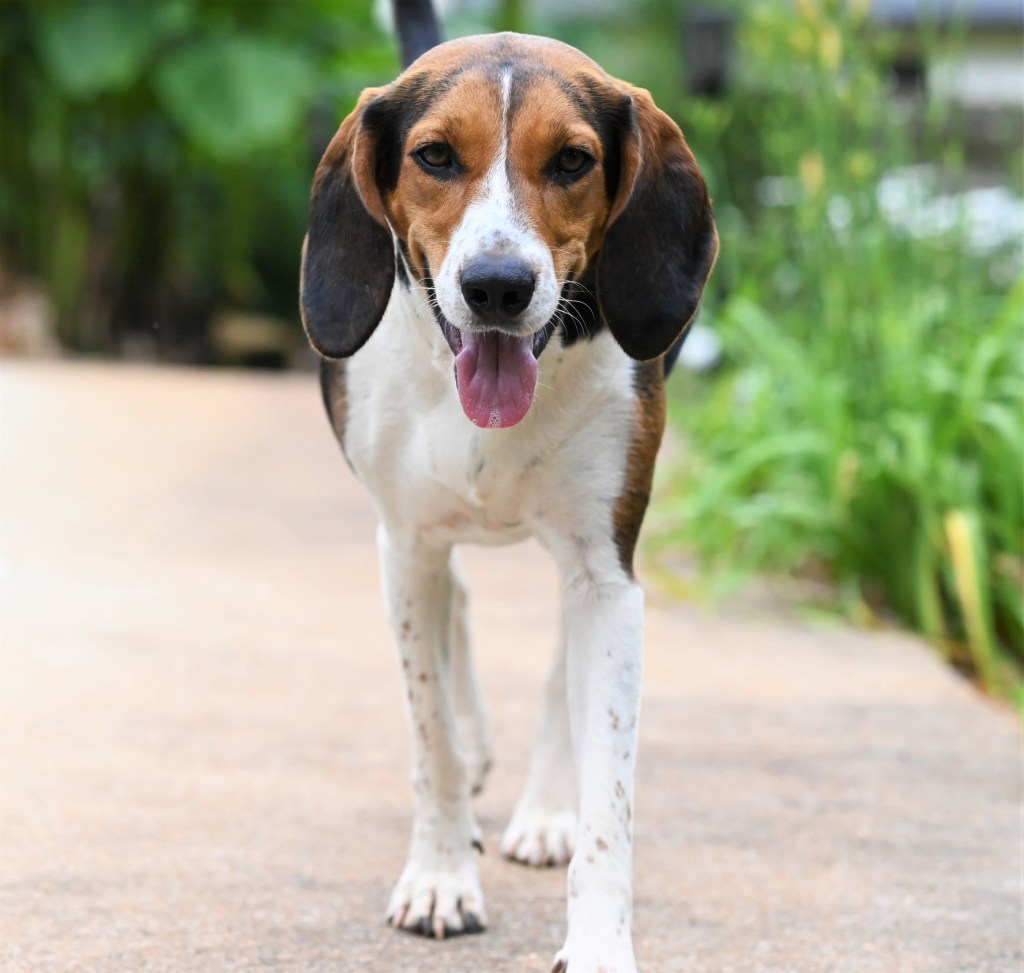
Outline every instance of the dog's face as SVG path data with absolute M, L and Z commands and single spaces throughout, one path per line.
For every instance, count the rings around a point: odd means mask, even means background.
M 606 324 L 627 353 L 637 358 L 657 357 L 677 339 L 693 315 L 718 246 L 704 181 L 676 125 L 654 106 L 646 92 L 614 80 L 581 53 L 557 41 L 507 34 L 452 41 L 427 52 L 391 86 L 366 92 L 329 147 L 316 175 L 303 268 L 302 303 L 304 321 L 314 347 L 331 358 L 356 352 L 382 317 L 395 275 L 392 232 L 399 245 L 400 274 L 427 288 L 439 325 L 455 356 L 455 379 L 466 415 L 480 426 L 506 426 L 519 422 L 530 406 L 536 381 L 536 360 L 558 327 L 591 334 Z
M 533 334 L 549 323 L 555 313 L 563 283 L 579 277 L 598 246 L 610 205 L 602 178 L 605 150 L 599 133 L 583 116 L 580 107 L 549 73 L 522 74 L 513 90 L 514 70 L 499 64 L 468 69 L 412 125 L 406 137 L 398 187 L 385 198 L 386 211 L 398 236 L 405 242 L 413 273 L 420 279 L 433 279 L 440 311 L 460 332 L 494 328 L 514 335 Z

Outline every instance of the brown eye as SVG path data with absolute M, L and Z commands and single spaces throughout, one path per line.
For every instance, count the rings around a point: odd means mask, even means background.
M 562 150 L 556 158 L 556 168 L 559 172 L 569 174 L 579 174 L 591 160 L 590 156 L 580 149 L 570 147 Z
M 427 144 L 418 150 L 416 155 L 428 168 L 446 168 L 452 164 L 453 159 L 452 150 L 447 144 L 440 142 Z

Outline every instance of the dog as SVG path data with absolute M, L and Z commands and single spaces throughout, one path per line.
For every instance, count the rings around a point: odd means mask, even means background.
M 314 177 L 300 284 L 301 313 L 309 340 L 322 357 L 321 384 L 325 406 L 348 463 L 368 490 L 379 518 L 378 545 L 385 598 L 404 677 L 412 738 L 414 817 L 410 851 L 386 912 L 391 926 L 435 938 L 481 931 L 488 924 L 474 849 L 481 841 L 470 804 L 492 764 L 491 734 L 467 642 L 465 588 L 452 563 L 452 549 L 459 543 L 505 544 L 533 536 L 552 554 L 562 578 L 563 622 L 559 647 L 545 688 L 541 726 L 527 781 L 500 847 L 507 858 L 532 865 L 568 864 L 567 937 L 554 962 L 554 971 L 632 973 L 632 819 L 642 660 L 643 594 L 633 574 L 633 559 L 665 420 L 664 381 L 717 256 L 717 234 L 705 181 L 677 125 L 655 105 L 648 92 L 612 78 L 582 52 L 555 40 L 505 33 L 442 42 L 429 3 L 400 0 L 395 11 L 407 67 L 394 83 L 365 91 L 328 146 Z

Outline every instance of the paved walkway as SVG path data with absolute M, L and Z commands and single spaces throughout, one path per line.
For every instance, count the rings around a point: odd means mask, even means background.
M 0 966 L 6 973 L 273 971 L 281 973 L 546 973 L 563 932 L 564 871 L 533 871 L 501 861 L 495 850 L 525 770 L 540 684 L 554 639 L 556 578 L 543 553 L 531 546 L 466 553 L 483 681 L 493 709 L 500 763 L 477 807 L 488 850 L 481 866 L 492 924 L 486 935 L 436 943 L 389 931 L 382 923 L 388 891 L 403 862 L 409 822 L 407 753 L 401 695 L 377 589 L 371 510 L 333 444 L 313 379 L 112 366 L 1 363 L 0 373 L 0 607 L 2 611 L 2 911 Z M 635 941 L 644 973 L 1017 973 L 1021 968 L 1020 731 L 1013 716 L 979 697 L 911 638 L 675 605 L 651 592 L 638 794 Z

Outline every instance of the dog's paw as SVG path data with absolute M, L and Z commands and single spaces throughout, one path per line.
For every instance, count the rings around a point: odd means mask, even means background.
M 538 867 L 563 865 L 569 861 L 574 850 L 577 818 L 573 810 L 548 811 L 520 803 L 501 841 L 501 853 L 510 860 Z
M 556 954 L 551 973 L 637 973 L 637 967 L 631 945 L 627 943 L 625 947 L 599 940 L 586 944 L 569 942 Z
M 387 921 L 393 927 L 428 937 L 442 939 L 449 936 L 482 932 L 487 923 L 483 894 L 479 884 L 476 862 L 470 857 L 456 868 L 449 870 L 436 866 L 424 866 L 412 860 L 408 863 L 392 894 L 387 912 Z

